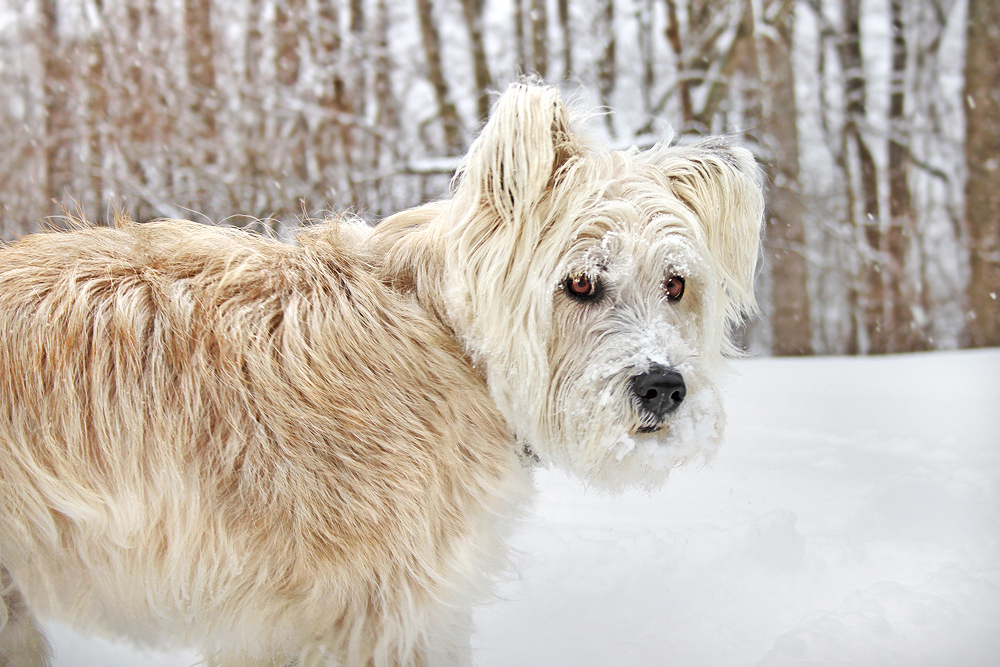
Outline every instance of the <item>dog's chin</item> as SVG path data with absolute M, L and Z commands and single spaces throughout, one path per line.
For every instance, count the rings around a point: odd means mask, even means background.
M 718 394 L 714 389 L 696 392 L 677 410 L 655 424 L 642 419 L 608 432 L 592 458 L 585 463 L 587 469 L 578 473 L 592 486 L 609 489 L 632 487 L 654 489 L 662 485 L 674 468 L 694 464 L 705 464 L 713 458 L 721 441 L 724 427 L 724 416 Z

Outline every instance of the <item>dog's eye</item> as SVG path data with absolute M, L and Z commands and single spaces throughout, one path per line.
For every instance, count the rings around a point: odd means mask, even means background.
M 599 296 L 600 286 L 598 282 L 585 275 L 581 274 L 567 278 L 565 284 L 565 288 L 568 294 L 576 299 L 585 300 L 593 300 Z
M 663 288 L 668 300 L 673 301 L 679 301 L 683 295 L 685 284 L 684 278 L 679 276 L 671 276 L 664 281 Z

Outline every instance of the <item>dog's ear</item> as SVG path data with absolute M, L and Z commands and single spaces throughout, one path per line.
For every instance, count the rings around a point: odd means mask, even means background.
M 695 213 L 703 227 L 709 251 L 716 260 L 723 286 L 728 296 L 726 314 L 732 324 L 756 310 L 753 288 L 764 210 L 761 171 L 749 150 L 731 145 L 723 138 L 714 137 L 701 140 L 689 146 L 672 149 L 670 158 L 663 161 L 672 191 Z
M 473 201 L 489 206 L 497 212 L 502 220 L 521 223 L 532 218 L 530 213 L 557 181 L 561 170 L 576 156 L 582 152 L 582 147 L 571 130 L 570 115 L 557 88 L 528 81 L 513 83 L 501 96 L 493 107 L 489 121 L 471 148 L 456 176 L 456 195 L 465 190 L 476 190 Z

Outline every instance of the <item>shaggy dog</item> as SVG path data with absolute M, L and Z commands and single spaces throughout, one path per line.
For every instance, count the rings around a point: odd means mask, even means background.
M 450 199 L 393 216 L 371 230 L 332 222 L 309 229 L 292 246 L 240 232 L 173 220 L 32 235 L 0 251 L 0 666 L 47 665 L 49 652 L 35 615 L 60 617 L 84 630 L 169 646 L 196 645 L 209 665 L 469 665 L 469 611 L 504 560 L 503 533 L 529 496 L 532 464 L 554 464 L 599 487 L 656 486 L 681 462 L 713 455 L 724 422 L 714 381 L 730 348 L 729 330 L 754 304 L 751 290 L 763 206 L 757 168 L 749 152 L 713 138 L 687 146 L 610 153 L 581 141 L 556 90 L 528 81 L 506 91 L 458 172 Z

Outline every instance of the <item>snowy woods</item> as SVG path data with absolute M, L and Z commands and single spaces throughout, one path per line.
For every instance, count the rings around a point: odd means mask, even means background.
M 0 13 L 0 229 L 7 240 L 36 229 L 42 219 L 71 213 L 104 223 L 119 209 L 140 220 L 169 216 L 275 229 L 348 208 L 371 220 L 444 194 L 451 173 L 488 111 L 492 92 L 525 71 L 562 83 L 583 108 L 599 106 L 612 110 L 589 121 L 594 139 L 625 147 L 704 133 L 734 133 L 753 148 L 766 168 L 769 206 L 766 245 L 758 288 L 763 314 L 744 334 L 750 349 L 777 354 L 866 353 L 1000 344 L 1000 4 L 991 0 L 125 0 L 3 0 Z

